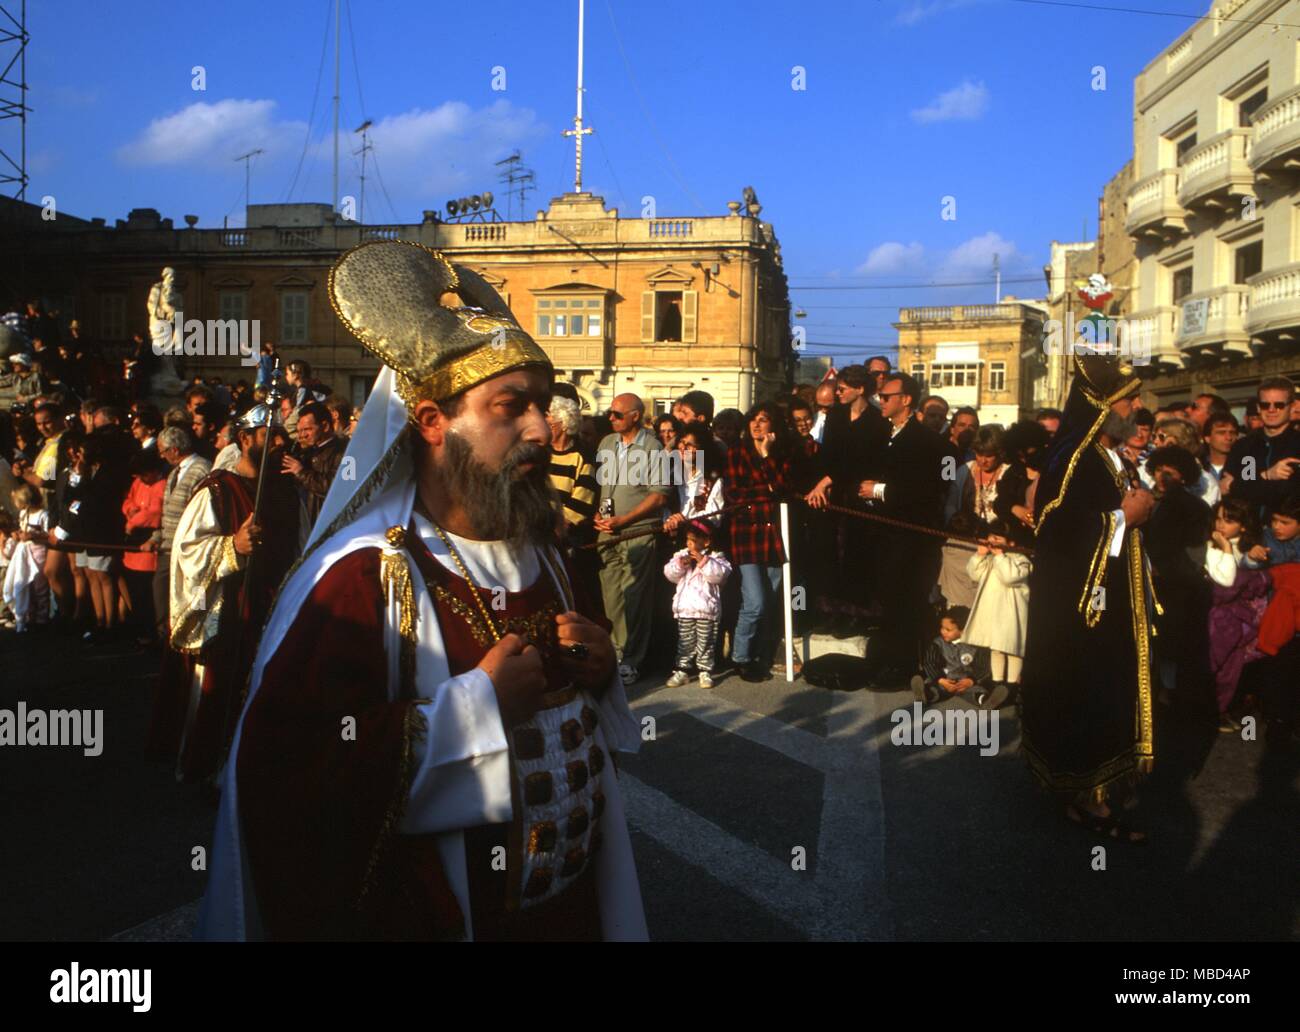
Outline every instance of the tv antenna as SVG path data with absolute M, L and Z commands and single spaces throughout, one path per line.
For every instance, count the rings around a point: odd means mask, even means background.
M 354 132 L 362 136 L 362 144 L 359 150 L 352 153 L 361 155 L 360 196 L 359 201 L 358 224 L 364 224 L 364 210 L 366 153 L 374 149 L 368 138 L 368 130 L 373 124 L 373 120 L 367 119 Z
M 234 161 L 244 161 L 246 168 L 246 211 L 245 222 L 247 226 L 247 208 L 251 203 L 251 159 L 255 156 L 265 153 L 263 149 L 257 148 L 235 158 Z
M 507 219 L 513 213 L 513 196 L 518 192 L 521 220 L 526 214 L 526 193 L 535 188 L 535 174 L 532 169 L 523 166 L 520 152 L 516 149 L 510 156 L 494 163 L 499 168 L 505 167 L 498 177 L 499 181 L 506 184 L 507 208 Z

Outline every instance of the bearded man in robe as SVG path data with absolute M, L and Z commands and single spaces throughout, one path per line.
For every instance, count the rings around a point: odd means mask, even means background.
M 418 244 L 385 241 L 364 244 L 342 255 L 330 275 L 331 298 L 345 325 L 385 363 L 348 447 L 358 478 L 335 478 L 302 561 L 285 581 L 264 634 L 225 779 L 199 936 L 208 939 L 588 940 L 645 938 L 644 915 L 611 751 L 635 751 L 640 731 L 627 705 L 607 627 L 582 595 L 556 546 L 557 500 L 548 482 L 552 364 L 482 278 Z
M 1022 686 L 1022 751 L 1039 782 L 1063 801 L 1065 817 L 1099 835 L 1126 842 L 1144 842 L 1145 834 L 1124 824 L 1110 804 L 1154 765 L 1152 697 L 1152 630 L 1158 610 L 1140 528 L 1151 515 L 1154 500 L 1118 450 L 1135 433 L 1130 417 L 1140 382 L 1130 367 L 1104 355 L 1074 355 L 1074 375 L 1061 427 L 1053 441 L 1032 502 L 1037 519 Z
M 170 713 L 155 712 L 155 727 L 179 728 L 177 779 L 214 785 L 235 729 L 243 689 L 255 652 L 257 637 L 267 617 L 276 588 L 296 558 L 307 524 L 293 479 L 280 471 L 286 439 L 267 405 L 252 408 L 235 424 L 241 457 L 233 469 L 213 470 L 196 488 L 178 524 L 171 553 L 170 602 L 171 622 L 170 647 L 178 654 L 165 660 L 157 706 Z M 261 507 L 254 521 L 260 468 L 265 460 Z

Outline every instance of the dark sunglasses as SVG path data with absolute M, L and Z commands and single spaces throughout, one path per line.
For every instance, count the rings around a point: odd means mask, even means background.
M 1291 402 L 1258 401 L 1258 408 L 1262 410 L 1285 409 L 1291 406 Z
M 630 413 L 622 413 L 612 409 L 607 411 L 607 417 L 612 420 L 625 418 Z
M 892 397 L 899 396 L 905 392 L 891 392 L 887 393 L 881 392 L 876 395 L 881 399 L 884 399 Z

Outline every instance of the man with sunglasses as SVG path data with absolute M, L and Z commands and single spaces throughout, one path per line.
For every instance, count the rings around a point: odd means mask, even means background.
M 1296 396 L 1294 384 L 1284 376 L 1263 380 L 1257 389 L 1258 413 L 1263 425 L 1239 439 L 1231 450 L 1220 481 L 1222 488 L 1234 497 L 1242 498 L 1256 506 L 1261 516 L 1288 496 L 1300 492 L 1300 433 L 1290 423 L 1291 408 Z
M 644 536 L 624 541 L 612 541 L 615 535 L 649 526 L 652 521 L 659 521 L 669 497 L 668 472 L 659 440 L 643 425 L 644 403 L 636 394 L 617 395 L 608 414 L 613 431 L 602 440 L 597 451 L 599 498 L 594 526 L 599 533 L 600 579 L 606 615 L 613 625 L 611 636 L 619 657 L 619 669 L 625 683 L 635 683 L 650 646 L 656 573 L 654 536 Z

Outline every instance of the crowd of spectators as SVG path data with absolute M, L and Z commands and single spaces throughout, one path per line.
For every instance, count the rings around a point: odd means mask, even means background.
M 91 646 L 126 641 L 144 649 L 168 640 L 170 552 L 176 529 L 195 488 L 212 469 L 231 468 L 240 457 L 231 422 L 267 397 L 270 365 L 258 367 L 258 383 L 194 377 L 175 404 L 162 411 L 147 395 L 153 352 L 138 339 L 123 353 L 114 353 L 83 337 L 75 321 L 61 334 L 58 321 L 33 301 L 24 316 L 13 311 L 0 318 L 8 372 L 0 375 L 0 395 L 8 400 L 0 415 L 0 623 L 20 634 L 43 628 L 80 638 Z M 292 441 L 281 467 L 295 479 L 305 510 L 314 518 L 337 470 L 353 426 L 352 405 L 313 379 L 308 362 L 294 359 L 285 369 L 282 404 Z
M 603 414 L 584 413 L 575 387 L 557 381 L 549 413 L 557 537 L 585 591 L 603 602 L 626 681 L 665 667 L 670 685 L 711 687 L 728 669 L 753 682 L 783 671 L 783 564 L 792 563 L 795 632 L 869 638 L 862 683 L 882 688 L 911 684 L 917 698 L 931 705 L 960 694 L 992 708 L 1015 700 L 1023 651 L 1035 521 L 1034 486 L 1060 426 L 1061 412 L 1048 408 L 1008 426 L 982 424 L 974 408 L 955 407 L 879 357 L 843 368 L 834 379 L 738 409 L 717 410 L 709 393 L 692 390 L 656 416 L 636 394 L 620 394 Z M 180 516 L 203 477 L 240 461 L 232 421 L 267 397 L 278 354 L 265 344 L 254 382 L 195 377 L 175 404 L 161 411 L 148 396 L 152 352 L 138 338 L 125 354 L 112 355 L 34 303 L 0 317 L 8 368 L 0 383 L 8 408 L 0 414 L 0 620 L 17 632 L 49 628 L 95 644 L 125 640 L 145 648 L 167 639 L 170 554 Z M 1215 393 L 1136 412 L 1121 459 L 1156 498 L 1155 512 L 1143 530 L 1157 599 L 1159 689 L 1165 702 L 1214 719 L 1229 732 L 1257 705 L 1274 726 L 1293 730 L 1300 671 L 1300 474 L 1300 404 L 1290 380 L 1265 379 L 1239 416 Z M 286 363 L 278 407 L 291 446 L 280 461 L 313 521 L 339 468 L 357 413 L 314 376 L 307 360 Z M 783 530 L 780 503 L 791 503 Z

